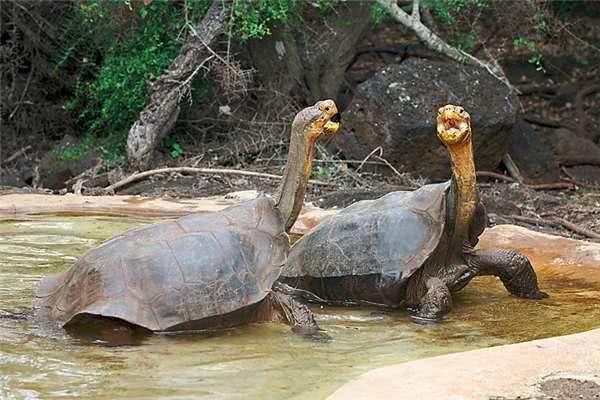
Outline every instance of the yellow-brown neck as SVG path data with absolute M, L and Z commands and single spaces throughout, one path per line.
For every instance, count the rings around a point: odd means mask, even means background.
M 289 232 L 296 220 L 302 208 L 306 189 L 312 170 L 312 162 L 314 154 L 314 147 L 320 133 L 315 131 L 305 136 L 303 132 L 293 132 L 290 143 L 287 162 L 282 181 L 277 191 L 276 202 L 276 206 L 281 213 L 284 220 L 286 232 Z
M 455 226 L 452 243 L 461 244 L 468 239 L 469 229 L 472 220 L 479 200 L 476 183 L 476 177 L 471 138 L 469 137 L 460 143 L 448 145 L 452 166 L 453 179 L 456 186 L 456 205 Z

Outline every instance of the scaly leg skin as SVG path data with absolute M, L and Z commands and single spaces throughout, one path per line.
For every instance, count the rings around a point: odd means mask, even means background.
M 325 334 L 319 327 L 310 308 L 305 304 L 298 301 L 292 296 L 286 293 L 294 289 L 282 283 L 276 282 L 270 295 L 273 306 L 278 308 L 286 322 L 292 327 L 292 331 L 297 334 L 321 341 L 325 341 L 330 339 L 329 335 Z
M 427 291 L 420 301 L 420 305 L 415 315 L 410 316 L 417 322 L 435 322 L 440 320 L 448 313 L 452 306 L 452 300 L 450 291 L 446 284 L 441 279 L 433 277 L 428 279 L 426 282 Z
M 480 275 L 493 275 L 499 277 L 508 291 L 512 294 L 518 297 L 532 299 L 540 299 L 548 297 L 548 294 L 540 290 L 538 285 L 536 273 L 527 257 L 512 250 L 500 249 L 496 250 L 476 250 L 471 253 L 471 261 L 476 265 Z

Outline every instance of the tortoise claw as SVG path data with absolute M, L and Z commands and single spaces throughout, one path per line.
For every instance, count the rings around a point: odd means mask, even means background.
M 411 319 L 418 323 L 432 323 L 441 321 L 450 309 L 451 308 L 452 300 L 450 292 L 447 286 L 438 278 L 429 278 L 426 283 L 428 290 L 421 300 L 416 312 L 411 315 Z

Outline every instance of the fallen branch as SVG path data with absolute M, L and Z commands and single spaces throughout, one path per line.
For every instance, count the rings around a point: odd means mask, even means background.
M 600 234 L 590 230 L 581 227 L 573 223 L 562 218 L 557 218 L 554 220 L 565 228 L 581 235 L 584 236 L 595 239 L 600 239 Z
M 278 175 L 257 172 L 228 169 L 196 168 L 194 167 L 172 167 L 168 168 L 163 168 L 145 171 L 140 173 L 135 173 L 126 178 L 119 181 L 103 189 L 107 192 L 114 191 L 133 182 L 143 179 L 149 176 L 164 173 L 171 173 L 176 172 L 180 173 L 201 174 L 206 174 L 211 175 L 218 174 L 229 175 L 248 176 L 271 179 L 281 179 L 282 177 Z M 309 180 L 310 185 L 311 184 L 322 186 L 335 186 L 334 184 L 316 180 Z
M 327 164 L 359 164 L 386 165 L 384 162 L 378 161 L 351 160 L 343 160 L 345 159 L 337 160 L 334 159 L 330 160 L 316 159 L 312 160 L 313 164 L 320 164 L 318 163 Z M 274 157 L 269 159 L 263 158 L 257 158 L 256 161 L 259 162 L 282 161 L 287 161 L 287 158 L 278 158 Z
M 510 177 L 503 174 L 493 172 L 489 171 L 476 171 L 476 176 L 479 177 L 485 177 L 497 179 L 505 181 L 510 183 L 514 182 L 514 179 Z
M 527 185 L 528 188 L 535 190 L 572 190 L 576 189 L 576 185 L 571 183 L 565 182 L 554 182 L 556 183 L 539 184 L 531 185 Z
M 512 219 L 516 221 L 522 222 L 535 225 L 542 225 L 556 227 L 562 227 L 573 232 L 586 237 L 594 239 L 600 239 L 600 234 L 590 230 L 581 227 L 573 223 L 562 218 L 555 218 L 551 220 L 542 219 L 516 215 L 511 215 L 509 216 L 503 216 L 501 217 Z
M 21 156 L 32 148 L 31 144 L 27 146 L 22 148 L 14 153 L 5 160 L 0 163 L 0 165 L 4 165 L 9 163 Z
M 533 190 L 572 190 L 576 188 L 576 184 L 569 182 L 554 182 L 556 183 L 536 184 L 524 184 L 523 186 Z M 476 171 L 476 177 L 485 177 L 497 179 L 502 180 L 508 183 L 513 183 L 516 181 L 514 179 L 508 176 L 502 174 L 489 171 Z
M 509 153 L 505 153 L 502 159 L 502 161 L 507 170 L 512 178 L 519 183 L 523 183 L 525 181 L 524 180 L 517 166 L 512 159 L 512 158 Z

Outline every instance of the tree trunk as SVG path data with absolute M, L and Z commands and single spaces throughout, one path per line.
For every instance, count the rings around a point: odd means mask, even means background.
M 347 2 L 345 6 L 337 8 L 335 14 L 324 17 L 314 10 L 310 9 L 303 13 L 304 19 L 301 26 L 282 26 L 268 37 L 258 41 L 250 42 L 248 47 L 254 64 L 262 81 L 268 88 L 300 98 L 302 103 L 311 104 L 318 100 L 328 98 L 337 99 L 344 82 L 345 71 L 355 55 L 357 46 L 370 24 L 370 4 L 366 2 Z
M 172 129 L 179 115 L 179 103 L 181 99 L 189 90 L 194 77 L 203 66 L 207 60 L 208 51 L 207 46 L 222 32 L 225 14 L 221 0 L 214 0 L 206 15 L 195 29 L 194 33 L 182 47 L 179 54 L 164 73 L 154 82 L 150 86 L 149 102 L 129 131 L 127 142 L 127 152 L 129 165 L 131 169 L 143 170 L 149 167 L 153 151 L 162 138 Z

